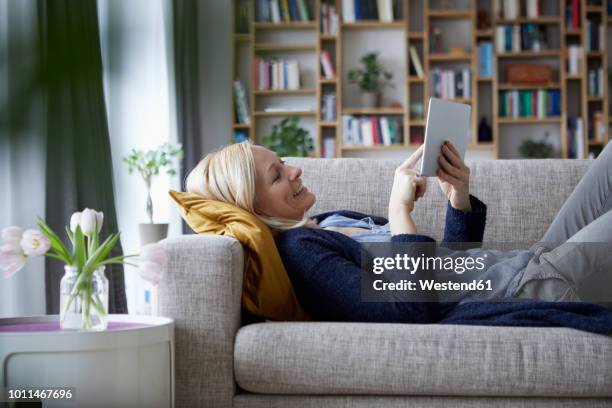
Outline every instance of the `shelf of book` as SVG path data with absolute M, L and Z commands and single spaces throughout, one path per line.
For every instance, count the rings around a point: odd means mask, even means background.
M 340 149 L 347 151 L 353 151 L 374 150 L 403 150 L 407 149 L 411 147 L 410 145 L 398 144 L 393 144 L 391 145 L 342 145 Z
M 338 78 L 322 78 L 318 80 L 320 81 L 319 82 L 323 84 L 334 84 L 338 82 L 337 79 Z
M 235 41 L 240 42 L 250 42 L 251 40 L 251 35 L 249 34 L 234 34 L 234 36 L 233 37 Z
M 233 125 L 232 123 L 232 128 L 235 129 L 248 129 L 252 126 L 250 124 L 234 123 Z
M 335 121 L 320 121 L 319 124 L 319 126 L 324 127 L 335 127 L 339 124 Z
M 497 55 L 498 58 L 530 58 L 553 57 L 560 57 L 562 53 L 558 50 L 543 50 L 541 51 L 519 51 L 511 52 L 513 51 L 502 52 L 498 52 Z
M 338 36 L 334 34 L 320 34 L 319 38 L 322 40 L 329 41 L 336 41 L 338 38 Z
M 427 58 L 431 61 L 469 61 L 472 59 L 472 55 L 467 53 L 430 53 Z
M 414 120 L 409 120 L 405 122 L 408 127 L 416 127 L 416 128 L 425 126 L 425 120 L 412 119 Z
M 599 5 L 587 4 L 584 8 L 586 12 L 597 12 L 599 13 L 604 11 L 604 10 L 603 6 Z
M 255 111 L 253 114 L 256 116 L 264 117 L 287 116 L 315 116 L 317 112 L 313 111 Z
M 561 20 L 559 16 L 539 16 L 541 17 L 534 18 L 522 17 L 511 19 L 497 19 L 496 22 L 498 24 L 560 24 Z
M 412 83 L 421 83 L 425 81 L 425 78 L 423 78 L 416 76 L 407 76 L 407 82 Z
M 476 30 L 475 35 L 480 38 L 491 37 L 493 36 L 493 31 L 490 29 L 484 29 L 480 30 Z
M 302 30 L 307 29 L 316 29 L 317 25 L 316 21 L 301 22 L 296 21 L 292 22 L 280 22 L 276 23 L 272 22 L 256 22 L 252 25 L 255 29 L 266 30 L 270 30 L 283 29 L 281 30 L 296 29 Z
M 435 18 L 440 19 L 444 18 L 449 19 L 456 19 L 471 18 L 472 15 L 471 10 L 464 10 L 442 9 L 429 9 L 427 15 L 431 18 Z
M 540 84 L 517 84 L 501 83 L 497 85 L 499 90 L 526 90 L 549 89 L 559 89 L 562 87 L 560 83 Z
M 359 21 L 347 23 L 342 23 L 341 26 L 344 29 L 403 29 L 405 24 L 403 21 L 384 22 L 372 20 L 372 21 L 363 20 Z
M 556 123 L 560 123 L 562 119 L 558 117 L 545 117 L 541 118 L 537 117 L 498 117 L 498 124 L 535 124 Z
M 608 143 L 604 140 L 588 140 L 587 143 L 592 146 L 603 146 L 607 144 Z
M 408 32 L 407 36 L 408 36 L 409 39 L 417 40 L 421 40 L 425 38 L 425 33 L 421 32 Z
M 342 115 L 403 115 L 404 113 L 403 108 L 382 107 L 380 108 L 342 108 Z
M 286 44 L 264 43 L 254 44 L 254 50 L 257 52 L 313 52 L 317 50 L 316 45 L 312 44 Z
M 254 95 L 280 95 L 303 94 L 316 94 L 316 88 L 302 88 L 300 89 L 272 89 L 258 90 L 254 90 Z

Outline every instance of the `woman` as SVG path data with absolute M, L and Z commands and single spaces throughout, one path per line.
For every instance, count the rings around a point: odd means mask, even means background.
M 422 146 L 396 169 L 389 202 L 388 219 L 349 211 L 336 211 L 319 215 L 309 219 L 304 216 L 315 202 L 315 197 L 301 181 L 301 169 L 284 163 L 276 154 L 262 147 L 244 142 L 228 146 L 205 157 L 187 177 L 187 191 L 239 206 L 257 216 L 275 232 L 278 249 L 302 307 L 313 318 L 319 320 L 401 322 L 427 323 L 437 320 L 440 309 L 437 302 L 362 302 L 361 297 L 361 242 L 383 241 L 415 243 L 415 251 L 423 251 L 423 243 L 435 243 L 432 238 L 419 234 L 412 216 L 415 202 L 426 193 L 426 182 L 413 168 L 422 155 Z M 485 268 L 464 275 L 471 276 L 474 272 L 497 283 L 493 293 L 459 293 L 453 300 L 504 298 L 527 298 L 539 300 L 577 300 L 576 288 L 584 278 L 580 272 L 611 264 L 610 251 L 585 249 L 579 242 L 612 242 L 612 148 L 608 145 L 592 165 L 560 211 L 542 239 L 550 245 L 537 245 L 528 250 L 500 252 L 475 249 L 468 253 L 473 256 L 483 255 L 486 260 Z M 481 242 L 485 228 L 486 206 L 469 192 L 470 171 L 451 143 L 444 143 L 439 158 L 438 182 L 448 201 L 444 239 L 434 252 L 438 256 L 458 256 L 466 252 L 449 250 L 456 242 Z

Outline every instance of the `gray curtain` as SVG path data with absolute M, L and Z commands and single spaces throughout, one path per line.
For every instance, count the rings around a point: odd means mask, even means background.
M 181 179 L 183 183 L 187 174 L 199 161 L 203 156 L 202 141 L 203 130 L 201 126 L 200 84 L 201 84 L 199 60 L 200 48 L 198 29 L 198 6 L 201 2 L 194 0 L 173 0 L 172 6 L 173 47 L 174 51 L 174 79 L 176 103 L 176 115 L 178 138 L 185 152 L 181 168 Z M 183 233 L 192 233 L 191 229 L 183 222 Z
M 42 70 L 47 93 L 46 102 L 47 163 L 46 168 L 46 220 L 55 231 L 62 231 L 72 213 L 87 207 L 105 212 L 102 237 L 118 230 L 114 202 L 109 135 L 103 88 L 103 69 L 101 59 L 99 27 L 95 0 L 48 0 L 39 2 L 39 18 L 44 65 Z M 127 307 L 122 266 L 106 266 L 106 275 L 110 282 L 109 313 L 127 313 Z M 46 313 L 59 313 L 59 282 L 63 274 L 63 265 L 56 261 L 48 259 L 46 263 Z M 121 246 L 117 244 L 113 255 L 121 255 Z

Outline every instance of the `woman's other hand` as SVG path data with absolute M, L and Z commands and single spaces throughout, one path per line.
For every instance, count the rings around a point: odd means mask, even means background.
M 414 208 L 414 202 L 424 195 L 426 191 L 426 182 L 425 178 L 419 176 L 417 172 L 413 169 L 422 156 L 423 152 L 423 144 L 403 163 L 395 170 L 394 180 L 389 205 L 391 207 L 400 207 L 411 213 Z
M 437 173 L 438 181 L 442 191 L 447 197 L 453 208 L 467 212 L 471 211 L 471 206 L 469 196 L 469 189 L 470 169 L 465 164 L 459 153 L 449 141 L 442 144 L 441 150 L 441 154 L 438 159 L 439 165 Z

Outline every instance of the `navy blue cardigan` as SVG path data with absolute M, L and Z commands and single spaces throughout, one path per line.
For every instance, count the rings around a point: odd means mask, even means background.
M 444 312 L 438 303 L 382 302 L 361 302 L 361 248 L 358 242 L 343 234 L 322 229 L 298 228 L 280 233 L 276 238 L 277 246 L 299 302 L 307 314 L 314 320 L 331 321 L 426 323 L 553 327 L 569 327 L 604 334 L 612 332 L 612 313 L 599 306 L 586 303 L 508 302 L 467 302 L 452 308 L 445 307 Z M 454 209 L 448 202 L 442 246 L 452 247 L 454 242 L 482 242 L 486 220 L 486 205 L 474 196 L 470 196 L 472 212 L 464 212 Z M 402 234 L 391 237 L 393 242 L 435 242 L 431 237 L 413 234 Z M 313 217 L 319 222 L 331 214 L 338 213 L 351 218 L 360 219 L 368 215 L 351 211 L 335 211 Z M 384 217 L 371 216 L 374 222 L 381 225 L 388 222 Z
M 341 233 L 321 229 L 297 228 L 282 232 L 276 239 L 277 246 L 301 306 L 309 316 L 316 320 L 375 322 L 427 323 L 439 320 L 440 308 L 438 302 L 361 302 L 361 247 L 358 242 Z M 464 242 L 482 242 L 486 220 L 486 205 L 474 196 L 470 196 L 472 212 L 465 212 L 455 209 L 448 203 L 443 243 Z M 436 242 L 433 238 L 424 235 L 412 234 L 402 234 L 391 237 L 392 242 Z M 321 214 L 314 217 L 318 223 L 335 212 L 351 218 L 360 219 L 369 215 L 351 211 L 335 211 Z M 376 224 L 383 225 L 389 222 L 383 217 L 371 216 Z M 416 250 L 415 257 L 423 252 L 423 245 Z M 428 249 L 433 251 L 433 246 L 429 244 Z

